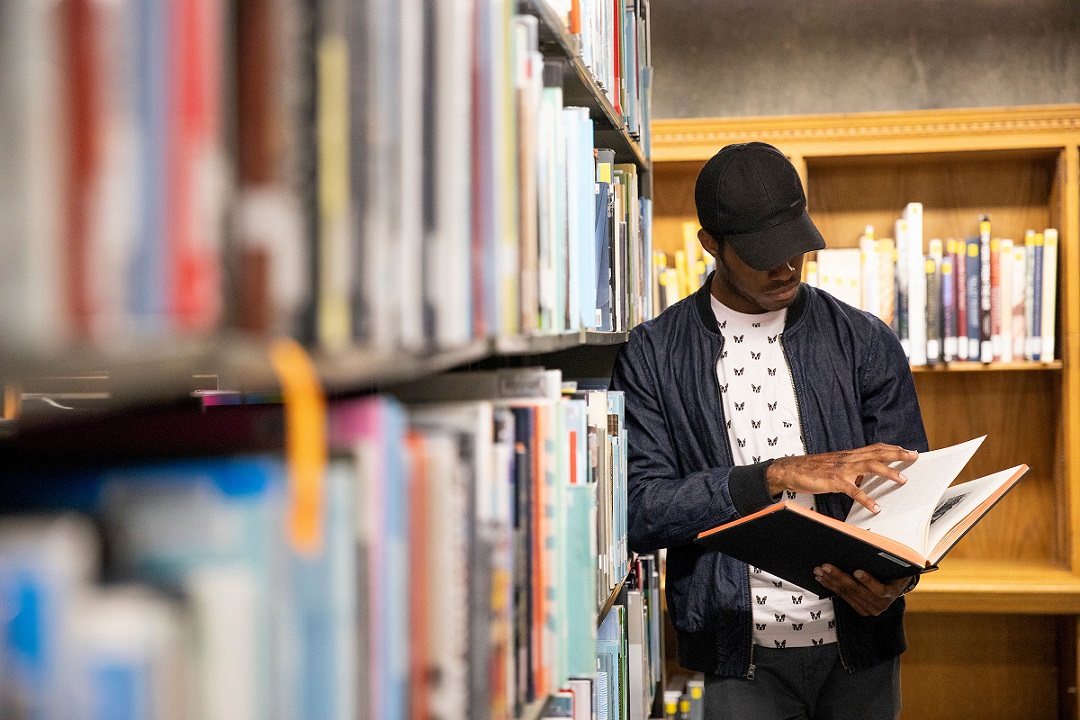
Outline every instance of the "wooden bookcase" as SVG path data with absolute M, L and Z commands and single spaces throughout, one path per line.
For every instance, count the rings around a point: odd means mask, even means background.
M 891 237 L 893 224 L 907 201 L 924 203 L 924 239 L 972 236 L 980 213 L 991 214 L 995 236 L 1022 238 L 1026 229 L 1060 229 L 1057 358 L 1053 363 L 968 364 L 913 369 L 931 447 L 939 447 L 987 433 L 988 439 L 960 481 L 1025 461 L 1033 470 L 909 597 L 907 627 L 910 648 L 903 658 L 904 718 L 1018 718 L 1077 717 L 1080 629 L 1080 154 L 1080 105 L 727 119 L 660 120 L 652 123 L 656 249 L 672 251 L 681 246 L 683 221 L 695 221 L 693 185 L 701 165 L 725 144 L 754 140 L 769 142 L 788 154 L 804 179 L 810 212 L 830 247 L 855 247 L 864 225 L 873 224 L 881 237 Z

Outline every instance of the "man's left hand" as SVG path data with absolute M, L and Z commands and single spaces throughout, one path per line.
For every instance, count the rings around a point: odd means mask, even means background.
M 876 616 L 882 613 L 901 595 L 911 582 L 911 578 L 903 578 L 887 583 L 882 583 L 861 570 L 856 570 L 853 575 L 844 572 L 834 566 L 824 564 L 814 569 L 815 577 L 823 586 L 839 595 L 857 612 L 863 616 Z

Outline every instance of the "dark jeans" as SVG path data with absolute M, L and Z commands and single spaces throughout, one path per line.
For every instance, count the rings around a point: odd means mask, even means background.
M 901 706 L 899 657 L 883 662 L 864 671 L 852 674 L 842 668 L 836 643 L 826 645 L 780 649 L 759 646 L 754 648 L 755 679 L 705 676 L 704 704 L 706 720 L 895 720 L 899 715 Z

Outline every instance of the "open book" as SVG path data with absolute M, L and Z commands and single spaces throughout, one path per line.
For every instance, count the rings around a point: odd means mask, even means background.
M 778 503 L 745 517 L 700 533 L 696 542 L 760 568 L 824 597 L 831 594 L 813 578 L 813 568 L 828 563 L 850 574 L 859 569 L 884 582 L 933 570 L 948 551 L 1029 471 L 1025 464 L 949 487 L 984 440 L 984 436 L 960 444 L 920 454 L 914 462 L 892 464 L 909 478 L 903 486 L 876 475 L 865 478 L 860 487 L 881 506 L 876 516 L 860 504 L 854 504 L 845 522 L 835 519 L 789 501 Z

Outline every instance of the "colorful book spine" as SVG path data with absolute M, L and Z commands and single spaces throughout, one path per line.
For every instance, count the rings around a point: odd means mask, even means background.
M 1043 270 L 1041 304 L 1042 308 L 1041 315 L 1041 334 L 1042 338 L 1040 356 L 1044 362 L 1051 362 L 1055 359 L 1057 280 L 1058 249 L 1059 241 L 1057 229 L 1049 228 L 1044 231 L 1043 260 Z
M 979 330 L 980 346 L 979 359 L 985 363 L 991 362 L 994 356 L 992 341 L 992 327 L 991 240 L 991 224 L 988 216 L 984 215 L 979 218 L 979 276 L 980 280 L 979 291 Z
M 941 360 L 942 342 L 942 310 L 940 240 L 932 240 L 930 244 L 931 254 L 927 255 L 924 262 L 926 291 L 925 317 L 926 327 L 926 364 L 935 364 Z M 936 243 L 937 252 L 934 252 Z
M 946 362 L 951 362 L 956 359 L 958 350 L 956 315 L 956 302 L 955 281 L 953 267 L 954 257 L 952 252 L 942 257 L 941 266 L 941 298 L 943 329 L 943 349 L 942 359 Z
M 1000 361 L 1002 357 L 1002 313 L 1001 290 L 1001 241 L 997 238 L 991 238 L 990 243 L 989 271 L 990 283 L 990 325 L 991 359 L 995 362 Z
M 1012 294 L 1010 300 L 1012 331 L 1012 355 L 1015 360 L 1023 360 L 1026 356 L 1026 346 L 1027 326 L 1025 317 L 1027 289 L 1026 275 L 1027 257 L 1027 247 L 1018 241 L 1014 244 L 1013 255 L 1013 267 Z
M 966 270 L 966 244 L 964 240 L 949 239 L 948 243 L 953 269 L 953 280 L 955 304 L 956 344 L 956 359 L 965 361 L 968 357 L 967 317 Z
M 1000 357 L 1001 362 L 1013 362 L 1013 349 L 1012 307 L 1013 257 L 1013 241 L 1008 238 L 999 240 L 999 286 L 997 311 L 1001 350 Z
M 966 239 L 966 284 L 967 326 L 968 348 L 967 359 L 973 361 L 979 360 L 981 351 L 980 286 L 981 282 L 980 259 L 980 242 L 978 237 Z
M 1043 306 L 1043 285 L 1045 268 L 1044 263 L 1044 234 L 1036 231 L 1033 235 L 1033 244 L 1029 251 L 1032 256 L 1032 277 L 1031 281 L 1032 295 L 1032 317 L 1030 328 L 1029 341 L 1030 345 L 1028 357 L 1029 360 L 1038 361 L 1042 359 L 1042 336 L 1043 322 L 1042 318 Z

